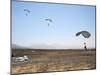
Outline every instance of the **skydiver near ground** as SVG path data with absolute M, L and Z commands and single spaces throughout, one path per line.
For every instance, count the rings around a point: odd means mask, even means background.
M 84 41 L 84 49 L 87 50 L 86 43 Z
M 90 37 L 92 35 L 87 31 L 81 31 L 75 34 L 77 35 L 75 36 L 79 36 L 81 34 L 85 39 Z M 84 41 L 84 49 L 87 50 L 86 43 Z

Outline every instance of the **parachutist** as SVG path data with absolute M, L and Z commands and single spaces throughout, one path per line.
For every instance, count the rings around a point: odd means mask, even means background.
M 48 28 L 50 26 L 50 22 L 52 22 L 52 19 L 47 18 L 44 20 L 48 22 Z
M 29 13 L 30 14 L 31 11 L 27 9 L 24 9 L 24 11 L 26 14 L 27 17 Z
M 86 43 L 84 43 L 84 49 L 87 50 Z
M 28 15 L 27 13 L 26 16 Z
M 81 34 L 85 39 L 90 37 L 92 35 L 87 31 L 82 31 L 77 33 L 76 32 L 76 36 L 79 36 Z M 87 50 L 86 43 L 84 41 L 84 49 Z
M 16 57 L 15 56 L 12 52 L 12 57 Z
M 49 28 L 49 23 L 48 26 Z

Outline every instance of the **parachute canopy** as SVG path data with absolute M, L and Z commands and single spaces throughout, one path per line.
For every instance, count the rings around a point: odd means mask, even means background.
M 31 11 L 28 9 L 24 9 L 24 11 L 26 15 L 27 16 Z
M 84 38 L 88 38 L 92 35 L 87 31 L 81 31 L 77 33 L 76 32 L 76 36 L 79 36 L 80 34 L 83 35 Z
M 47 21 L 52 22 L 52 19 L 46 18 L 48 19 L 44 19 Z

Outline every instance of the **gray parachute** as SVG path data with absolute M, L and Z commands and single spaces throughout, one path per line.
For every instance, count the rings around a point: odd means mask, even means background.
M 50 23 L 50 22 L 54 21 L 53 20 L 49 18 L 46 18 L 45 21 L 47 21 L 49 27 Z
M 87 31 L 79 31 L 81 32 L 77 32 L 76 35 L 76 36 L 83 35 L 84 38 L 88 38 L 92 35 Z
M 52 22 L 52 19 L 47 18 L 47 19 L 44 20 L 48 21 Z
M 29 13 L 30 14 L 31 11 L 28 9 L 24 9 L 24 11 L 26 15 L 27 17 Z

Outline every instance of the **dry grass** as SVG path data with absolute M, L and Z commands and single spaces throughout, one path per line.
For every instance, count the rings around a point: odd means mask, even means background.
M 46 72 L 62 71 L 69 71 L 78 70 L 82 70 L 95 69 L 96 67 L 96 54 L 95 50 L 87 50 L 89 51 L 81 50 L 47 50 L 49 51 L 45 50 L 36 50 L 36 52 L 32 53 L 31 51 L 33 50 L 24 50 L 24 54 L 22 50 L 16 50 L 14 51 L 16 55 L 16 56 L 20 56 L 27 55 L 30 57 L 30 61 L 26 62 L 16 63 L 18 64 L 12 64 L 12 74 L 30 73 Z

